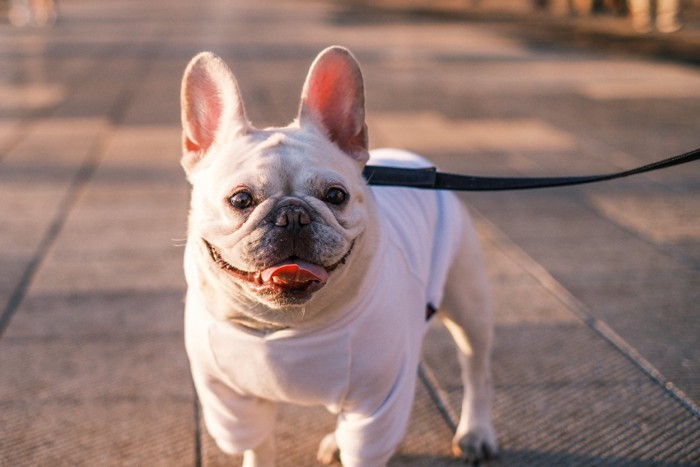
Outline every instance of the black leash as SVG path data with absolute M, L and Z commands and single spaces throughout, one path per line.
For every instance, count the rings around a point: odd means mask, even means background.
M 364 168 L 363 174 L 369 185 L 384 186 L 396 186 L 429 189 L 437 189 L 459 191 L 482 191 L 515 190 L 567 186 L 591 183 L 615 179 L 671 167 L 700 159 L 700 148 L 691 151 L 633 169 L 615 173 L 598 175 L 565 177 L 514 178 L 506 177 L 484 177 L 438 172 L 435 167 L 413 169 L 382 166 L 368 166 Z

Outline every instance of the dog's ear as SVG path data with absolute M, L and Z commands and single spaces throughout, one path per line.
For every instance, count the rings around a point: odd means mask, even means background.
M 182 165 L 188 174 L 213 145 L 221 140 L 224 134 L 244 134 L 250 127 L 235 77 L 227 65 L 215 54 L 203 51 L 191 60 L 184 74 L 181 90 L 181 114 L 183 130 L 183 152 Z
M 369 157 L 368 148 L 368 136 L 365 121 L 364 94 L 363 79 L 359 65 L 351 53 L 345 48 L 334 46 L 326 49 L 320 53 L 310 68 L 302 93 L 299 120 L 302 126 L 310 122 L 322 128 L 330 139 L 342 150 L 363 165 Z

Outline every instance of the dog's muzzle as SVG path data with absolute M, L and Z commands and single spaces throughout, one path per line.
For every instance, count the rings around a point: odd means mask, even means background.
M 264 296 L 283 296 L 287 302 L 302 302 L 310 298 L 312 294 L 322 288 L 327 281 L 330 273 L 346 262 L 354 247 L 354 240 L 348 250 L 339 261 L 329 266 L 325 266 L 312 263 L 293 257 L 271 266 L 252 272 L 241 270 L 228 263 L 216 247 L 206 240 L 202 239 L 213 261 L 217 264 L 219 268 L 246 284 L 256 294 Z

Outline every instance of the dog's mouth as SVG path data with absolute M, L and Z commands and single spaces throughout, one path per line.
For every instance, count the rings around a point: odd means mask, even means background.
M 218 249 L 206 240 L 203 239 L 213 261 L 223 270 L 248 285 L 256 294 L 266 296 L 276 296 L 283 295 L 292 301 L 304 301 L 325 285 L 329 277 L 330 273 L 346 262 L 355 245 L 353 241 L 348 250 L 339 261 L 329 266 L 324 266 L 312 263 L 293 257 L 261 270 L 252 272 L 241 270 L 233 266 L 224 259 Z

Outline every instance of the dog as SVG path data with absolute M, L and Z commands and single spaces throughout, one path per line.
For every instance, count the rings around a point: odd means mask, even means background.
M 420 168 L 430 164 L 419 156 L 397 149 L 369 150 L 365 119 L 363 78 L 358 62 L 347 49 L 335 46 L 321 52 L 311 66 L 303 88 L 298 117 L 287 127 L 258 129 L 248 121 L 236 79 L 226 64 L 215 55 L 206 51 L 191 59 L 182 81 L 183 166 L 192 188 L 184 266 L 186 279 L 185 338 L 192 374 L 207 430 L 224 453 L 243 453 L 243 466 L 272 466 L 275 462 L 274 425 L 276 402 L 324 406 L 338 417 L 336 429 L 321 441 L 317 459 L 325 465 L 339 461 L 345 466 L 384 466 L 405 434 L 414 395 L 421 343 L 434 310 L 456 341 L 465 392 L 460 420 L 452 442 L 454 454 L 473 461 L 491 458 L 498 450 L 492 419 L 492 386 L 490 374 L 490 353 L 493 331 L 487 284 L 478 239 L 468 213 L 452 193 L 391 187 L 369 187 L 361 172 L 367 163 Z

